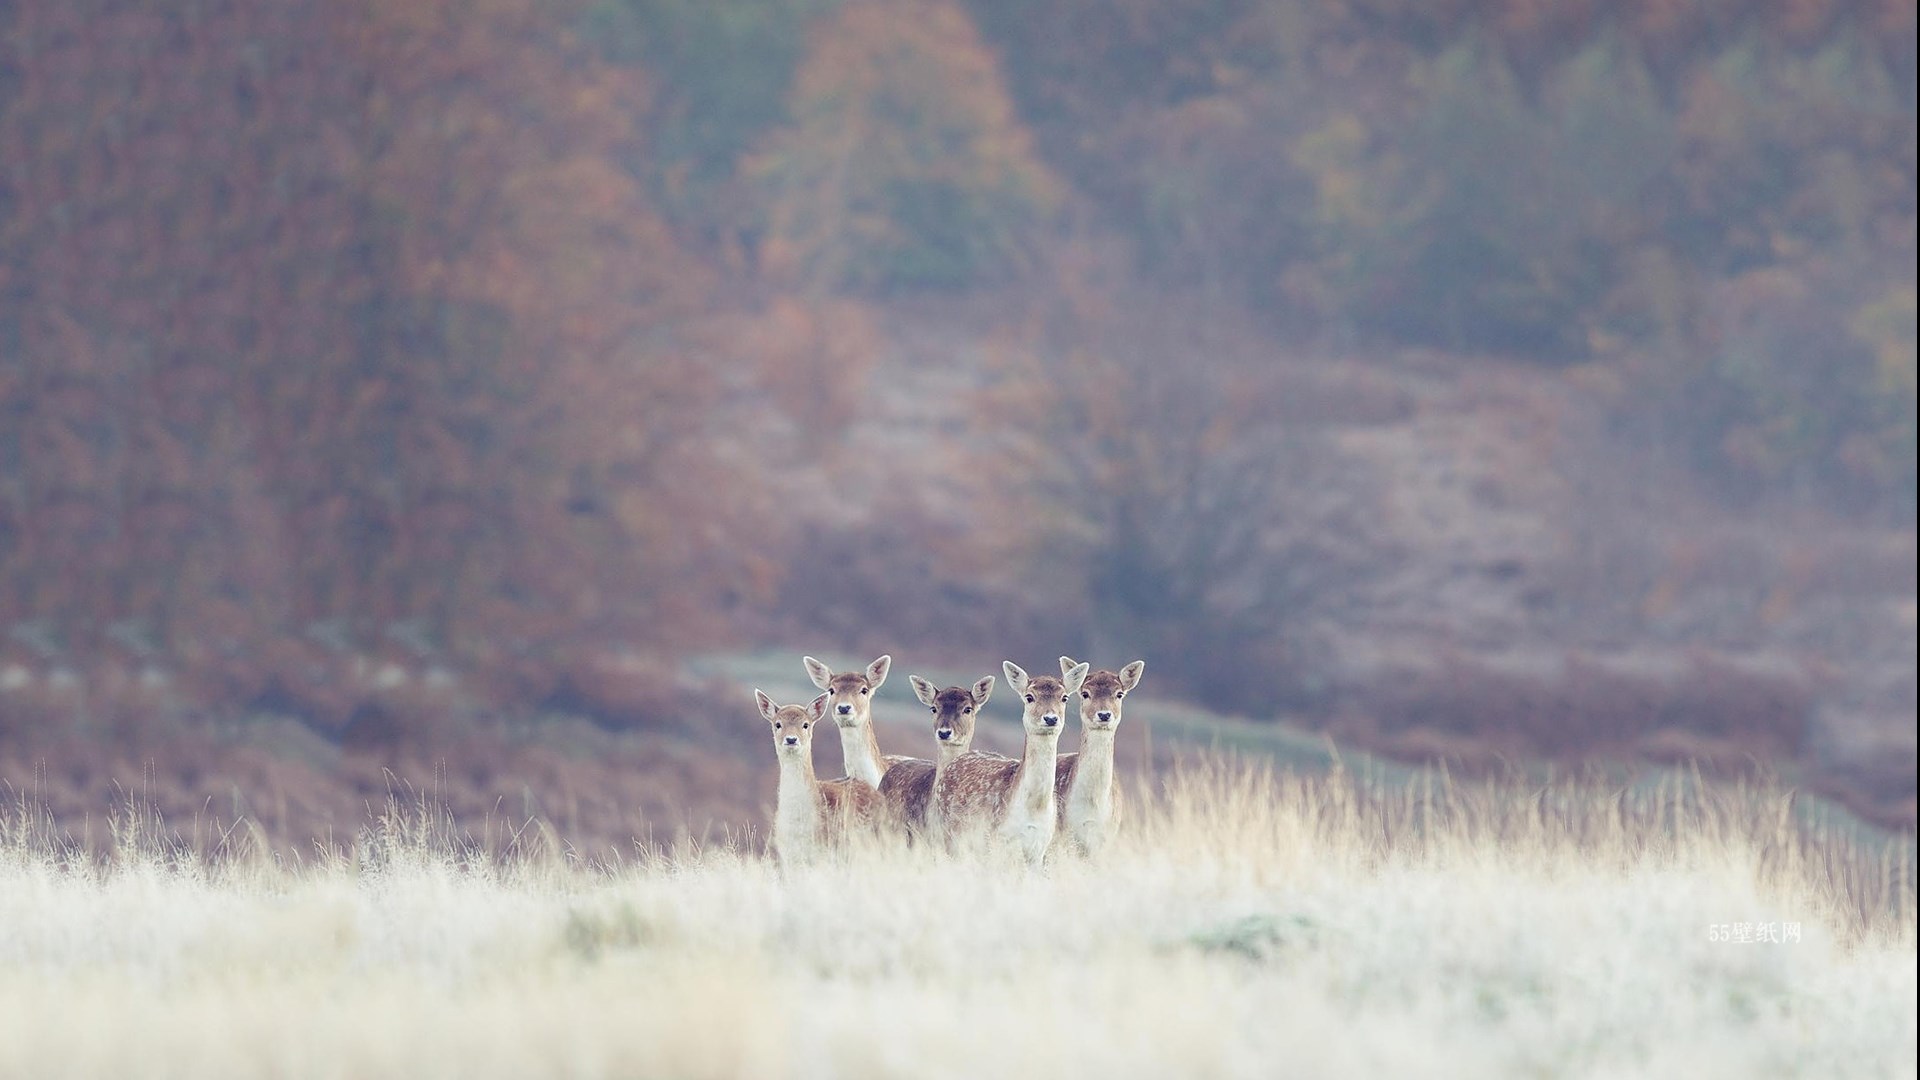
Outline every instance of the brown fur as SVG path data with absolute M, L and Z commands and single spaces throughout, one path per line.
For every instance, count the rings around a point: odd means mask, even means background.
M 1023 845 L 1031 864 L 1038 865 L 1055 830 L 1054 765 L 1060 720 L 1064 719 L 1067 695 L 1078 690 L 1087 668 L 1081 664 L 1068 681 L 1049 675 L 1029 676 L 1010 661 L 1004 665 L 1009 684 L 1023 700 L 1022 726 L 1026 736 L 1021 760 L 983 752 L 967 752 L 947 765 L 936 786 L 935 806 L 944 824 L 961 829 L 988 826 Z M 1045 770 L 1044 779 L 1036 786 L 1025 770 L 1030 766 Z
M 871 709 L 874 696 L 886 680 L 891 666 L 891 656 L 882 655 L 860 671 L 835 672 L 822 662 L 810 656 L 803 658 L 803 665 L 813 683 L 828 694 L 828 718 L 835 724 L 842 743 L 844 769 L 847 775 L 863 780 L 877 788 L 894 762 L 911 759 L 889 758 L 881 752 L 873 727 Z
M 1072 787 L 1080 758 L 1080 754 L 1076 751 L 1060 754 L 1057 759 L 1055 786 L 1058 816 L 1062 825 L 1066 823 L 1067 799 Z M 1123 808 L 1122 789 L 1116 785 L 1112 793 L 1115 817 L 1118 818 Z
M 1083 729 L 1095 707 L 1117 701 L 1123 687 L 1121 674 L 1103 669 L 1091 672 L 1082 684 L 1083 706 L 1081 713 Z M 1061 753 L 1057 758 L 1055 787 L 1060 819 L 1064 825 L 1066 816 L 1066 800 L 1076 773 L 1080 758 L 1079 751 Z M 1116 814 L 1119 808 L 1119 792 L 1116 787 L 1115 796 Z M 1117 710 L 1117 704 L 1106 706 Z
M 924 825 L 933 794 L 936 771 L 934 762 L 918 759 L 909 759 L 898 762 L 887 770 L 878 793 L 891 812 L 911 828 Z
M 753 693 L 761 716 L 769 723 L 781 769 L 772 834 L 773 847 L 783 863 L 814 858 L 822 848 L 835 844 L 857 825 L 871 822 L 881 802 L 876 789 L 854 778 L 818 781 L 811 756 L 814 727 L 823 723 L 829 695 L 822 694 L 806 706 L 777 704 L 757 688 Z
M 844 833 L 849 827 L 874 818 L 882 806 L 881 795 L 871 787 L 860 781 L 845 777 L 816 783 L 821 799 L 821 820 L 829 835 Z
M 1007 799 L 1012 789 L 1021 764 L 1019 760 L 984 751 L 973 751 L 962 756 L 950 765 L 937 793 L 942 815 L 948 820 L 964 820 L 997 823 L 1005 817 Z
M 1059 755 L 1056 762 L 1055 790 L 1061 818 L 1064 823 L 1066 797 L 1070 790 L 1079 760 L 1079 752 L 1067 752 Z
M 842 700 L 855 694 L 864 689 L 871 689 L 870 682 L 864 674 L 857 672 L 840 672 L 829 678 L 827 690 L 834 695 L 835 700 Z
M 1082 735 L 1080 751 L 1057 755 L 1055 775 L 1055 798 L 1058 830 L 1076 847 L 1091 854 L 1106 843 L 1123 811 L 1121 790 L 1116 782 L 1113 757 L 1115 732 L 1122 718 L 1123 700 L 1144 674 L 1144 661 L 1135 661 L 1118 672 L 1102 670 L 1089 673 L 1081 684 L 1078 704 Z M 1070 657 L 1062 656 L 1059 661 L 1063 673 L 1078 665 Z M 1076 791 L 1076 784 L 1086 785 L 1088 790 Z
M 988 675 L 975 683 L 971 689 L 956 686 L 937 691 L 930 682 L 917 676 L 910 676 L 917 696 L 932 712 L 932 729 L 936 736 L 936 755 L 946 755 L 950 762 L 964 755 L 972 740 L 979 711 L 989 699 L 993 688 L 993 676 Z M 889 768 L 880 789 L 890 808 L 910 829 L 918 831 L 927 826 L 940 770 L 934 762 L 908 758 Z M 943 730 L 949 737 L 944 742 L 937 737 Z

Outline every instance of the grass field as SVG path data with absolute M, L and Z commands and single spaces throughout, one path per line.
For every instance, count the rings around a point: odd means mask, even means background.
M 1917 987 L 1911 867 L 1793 825 L 1779 795 L 1720 787 L 1635 794 L 1588 786 L 1366 785 L 1340 773 L 1305 779 L 1224 761 L 1185 769 L 1138 803 L 1119 844 L 1098 864 L 1063 858 L 1038 875 L 990 860 L 875 843 L 785 874 L 747 836 L 697 849 L 643 850 L 613 865 L 578 864 L 530 842 L 509 857 L 485 857 L 428 807 L 396 814 L 348 850 L 295 865 L 233 852 L 210 860 L 183 854 L 143 821 L 109 864 L 72 854 L 33 813 L 15 814 L 0 850 L 0 1077 L 606 1077 L 1106 1075 L 1121 1076 L 1913 1076 Z

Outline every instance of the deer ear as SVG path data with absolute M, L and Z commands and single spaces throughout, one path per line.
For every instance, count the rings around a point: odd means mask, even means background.
M 823 693 L 811 701 L 807 708 L 808 714 L 813 720 L 818 721 L 825 715 L 830 695 Z
M 1060 670 L 1063 679 L 1068 675 L 1075 665 L 1076 662 L 1070 657 L 1062 655 L 1059 659 Z
M 820 661 L 810 656 L 805 656 L 803 660 L 803 664 L 812 682 L 820 689 L 825 690 L 830 689 L 830 681 L 833 674 L 832 669 Z
M 990 674 L 983 677 L 972 686 L 972 693 L 976 710 L 985 704 L 991 696 L 995 683 L 995 677 Z
M 932 707 L 936 705 L 936 688 L 926 679 L 916 674 L 909 676 L 909 680 L 916 696 L 923 704 Z
M 1010 687 L 1017 692 L 1024 692 L 1028 682 L 1028 674 L 1011 660 L 1003 661 L 1003 671 Z
M 1144 672 L 1144 660 L 1137 660 L 1125 666 L 1119 674 L 1123 690 L 1130 691 L 1137 685 Z
M 1087 676 L 1091 666 L 1086 662 L 1081 662 L 1065 673 L 1064 678 L 1066 691 L 1069 695 L 1079 690 Z
M 762 691 L 756 688 L 754 692 L 755 701 L 761 715 L 770 723 L 774 720 L 778 708 L 771 698 Z
M 891 655 L 882 655 L 871 663 L 866 670 L 866 676 L 871 690 L 877 690 L 885 681 L 890 670 L 891 662 Z

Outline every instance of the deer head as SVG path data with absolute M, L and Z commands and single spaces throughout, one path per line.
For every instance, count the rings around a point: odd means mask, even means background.
M 1088 672 L 1088 664 L 1081 663 L 1068 670 L 1059 678 L 1049 675 L 1030 676 L 1012 661 L 1004 661 L 1003 668 L 1009 685 L 1022 696 L 1024 703 L 1022 722 L 1027 735 L 1052 736 L 1059 734 L 1069 697 L 1078 691 Z
M 829 695 L 822 693 L 805 706 L 795 705 L 778 706 L 762 691 L 755 689 L 754 696 L 761 715 L 769 722 L 777 754 L 795 756 L 805 759 L 811 754 L 813 726 L 826 715 Z
M 857 727 L 870 723 L 872 696 L 886 680 L 891 664 L 891 655 L 882 655 L 867 666 L 864 671 L 836 673 L 824 663 L 810 656 L 803 658 L 803 663 L 809 676 L 817 687 L 827 692 L 830 699 L 828 713 L 839 726 L 844 728 Z
M 938 689 L 927 679 L 914 674 L 909 679 L 918 698 L 933 714 L 934 732 L 942 753 L 963 753 L 969 748 L 974 732 L 978 713 L 990 697 L 995 681 L 992 675 L 984 676 L 969 688 L 953 687 Z
M 1080 716 L 1084 730 L 1111 730 L 1117 727 L 1122 718 L 1122 705 L 1127 693 L 1134 689 L 1144 672 L 1144 660 L 1136 660 L 1116 672 L 1105 670 L 1094 671 L 1086 675 L 1080 689 Z M 1063 676 L 1070 671 L 1088 667 L 1083 663 L 1077 664 L 1070 657 L 1062 656 L 1059 661 Z

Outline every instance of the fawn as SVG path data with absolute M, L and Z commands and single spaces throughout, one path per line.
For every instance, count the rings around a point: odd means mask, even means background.
M 772 836 L 774 847 L 783 864 L 806 862 L 818 855 L 828 844 L 842 837 L 853 823 L 871 819 L 880 800 L 875 789 L 854 778 L 818 781 L 812 759 L 812 727 L 826 715 L 830 695 L 821 694 L 806 706 L 776 704 L 758 688 L 753 693 L 760 713 L 770 724 L 780 769 Z
M 831 704 L 831 715 L 839 730 L 846 775 L 864 782 L 878 790 L 888 769 L 898 762 L 912 759 L 882 756 L 872 726 L 871 708 L 873 696 L 886 679 L 891 665 L 891 655 L 882 655 L 860 672 L 836 672 L 812 656 L 803 657 L 804 668 L 815 685 L 828 693 Z
M 928 680 L 917 675 L 908 677 L 918 699 L 932 710 L 936 743 L 936 759 L 931 763 L 916 759 L 901 761 L 887 771 L 880 790 L 883 798 L 911 830 L 918 830 L 935 837 L 942 835 L 942 827 L 933 796 L 940 779 L 952 762 L 969 751 L 979 711 L 989 699 L 994 686 L 994 676 L 989 674 L 976 681 L 971 688 L 951 687 L 940 691 Z
M 1117 728 L 1121 720 L 1123 699 L 1138 683 L 1144 671 L 1144 660 L 1136 660 L 1117 673 L 1103 669 L 1086 675 L 1080 688 L 1081 746 L 1078 752 L 1057 755 L 1055 787 L 1060 829 L 1078 849 L 1090 855 L 1097 853 L 1112 836 L 1120 809 L 1120 792 L 1114 781 L 1114 759 Z M 1059 660 L 1063 674 L 1088 667 L 1062 655 Z
M 1017 847 L 1034 867 L 1042 864 L 1056 830 L 1055 768 L 1061 722 L 1067 700 L 1079 690 L 1089 668 L 1084 663 L 1067 671 L 1062 679 L 1045 675 L 1031 676 L 1009 660 L 1002 665 L 1009 685 L 1025 699 L 1022 720 L 1025 737 L 1022 757 L 1018 760 L 973 750 L 959 756 L 941 773 L 935 792 L 935 809 L 944 828 L 991 826 L 996 837 Z

